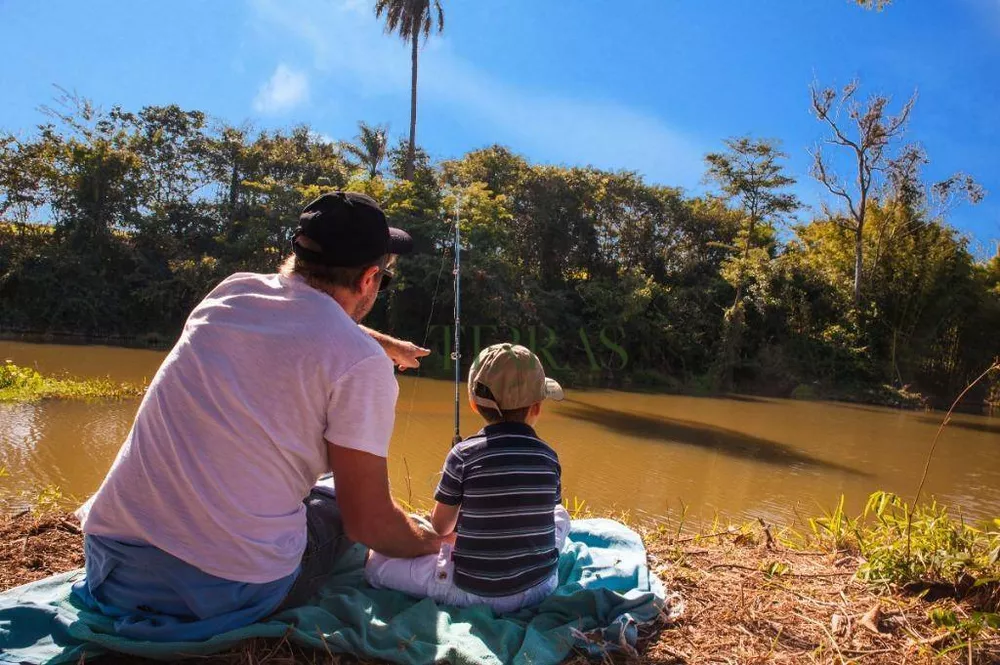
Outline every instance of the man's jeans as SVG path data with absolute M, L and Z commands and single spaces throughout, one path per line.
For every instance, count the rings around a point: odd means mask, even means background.
M 307 527 L 307 543 L 301 562 L 300 572 L 284 600 L 276 611 L 305 605 L 323 585 L 336 563 L 355 543 L 346 537 L 339 507 L 336 500 L 330 491 L 323 488 L 313 488 L 305 500 Z

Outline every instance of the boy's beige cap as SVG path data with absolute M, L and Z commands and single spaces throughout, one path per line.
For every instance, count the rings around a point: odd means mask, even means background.
M 562 400 L 564 396 L 563 388 L 554 380 L 546 377 L 541 362 L 537 356 L 524 346 L 507 343 L 493 345 L 482 350 L 470 368 L 468 386 L 470 398 L 477 405 L 502 411 L 524 408 L 547 399 Z

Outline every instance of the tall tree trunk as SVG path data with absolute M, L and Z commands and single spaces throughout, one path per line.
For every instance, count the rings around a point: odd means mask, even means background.
M 419 32 L 415 30 L 412 38 L 411 61 L 411 93 L 410 126 L 409 140 L 407 158 L 404 173 L 405 180 L 413 181 L 415 170 L 415 145 L 417 101 L 418 63 Z
M 716 375 L 716 389 L 727 391 L 733 389 L 735 369 L 739 361 L 745 326 L 746 308 L 743 301 L 745 288 L 746 267 L 755 227 L 755 219 L 752 214 L 748 221 L 748 226 L 737 277 L 736 290 L 733 306 L 725 313 L 722 336 L 723 344 L 721 357 Z
M 863 223 L 859 223 L 855 235 L 855 264 L 854 291 L 853 295 L 855 308 L 859 307 L 861 300 L 861 290 L 863 259 Z
M 238 190 L 240 182 L 239 175 L 238 164 L 234 154 L 230 181 L 229 196 L 229 211 L 230 221 L 236 220 L 236 216 L 238 199 Z

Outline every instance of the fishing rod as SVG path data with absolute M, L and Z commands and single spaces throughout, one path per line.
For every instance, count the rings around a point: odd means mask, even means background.
M 460 228 L 460 207 L 461 201 L 460 194 L 456 196 L 453 250 L 454 254 L 454 264 L 453 268 L 454 282 L 454 333 L 453 350 L 451 357 L 454 362 L 454 388 L 455 392 L 454 405 L 454 430 L 453 445 L 463 441 L 460 432 L 460 385 L 461 381 L 460 320 L 461 307 L 460 288 L 461 271 L 460 254 L 461 247 Z

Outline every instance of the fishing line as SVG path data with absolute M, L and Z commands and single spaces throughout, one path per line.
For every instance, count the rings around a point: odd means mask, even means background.
M 433 319 L 434 311 L 440 289 L 440 284 L 447 258 L 447 245 L 443 245 L 441 251 L 441 261 L 431 301 L 430 310 L 425 328 L 425 334 L 421 344 L 421 348 L 426 348 Z M 413 385 L 410 394 L 406 420 L 403 430 L 402 437 L 404 441 L 408 440 L 409 432 L 418 384 L 417 380 L 420 376 L 421 367 L 418 365 L 411 376 Z M 332 471 L 320 476 L 320 480 L 325 480 L 333 477 Z M 404 456 L 403 461 L 407 471 L 407 483 L 409 486 L 409 470 Z M 456 218 L 449 226 L 449 231 L 453 230 L 454 224 L 458 222 Z M 392 292 L 390 306 L 395 302 L 395 293 Z
M 441 278 L 443 274 L 447 258 L 447 247 L 445 244 L 441 251 L 441 261 L 430 306 L 430 310 L 425 328 L 425 334 L 420 347 L 427 348 L 427 343 L 432 325 L 435 307 L 440 289 Z M 417 379 L 420 379 L 421 368 L 419 365 L 412 376 L 412 380 L 413 386 L 410 391 L 409 405 L 407 411 L 407 416 L 403 431 L 403 440 L 407 441 L 409 432 L 418 384 Z M 458 219 L 453 219 L 448 231 L 452 231 Z

